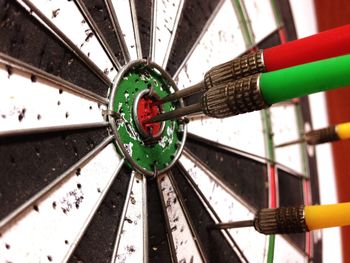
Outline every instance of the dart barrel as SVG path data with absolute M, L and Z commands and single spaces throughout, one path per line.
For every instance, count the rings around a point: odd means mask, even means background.
M 304 210 L 304 206 L 302 205 L 297 207 L 284 207 L 273 209 L 263 209 L 259 210 L 255 217 L 254 224 L 255 229 L 259 232 L 267 235 L 274 234 L 302 233 L 308 231 L 308 229 L 305 220 Z
M 263 50 L 258 50 L 257 52 L 253 52 L 242 56 L 236 59 L 227 62 L 212 68 L 205 74 L 204 79 L 204 86 L 205 90 L 207 90 L 222 83 L 226 83 L 229 81 L 237 80 L 237 79 L 265 71 L 265 67 L 263 59 Z
M 218 85 L 215 89 L 211 89 L 206 92 L 201 101 L 203 112 L 205 114 L 208 116 L 218 118 L 223 118 L 244 113 L 258 110 L 269 107 L 262 96 L 258 83 L 259 83 L 260 73 L 255 75 L 240 79 L 234 82 L 224 83 Z
M 328 127 L 311 131 L 305 134 L 305 140 L 307 144 L 312 145 L 316 145 L 328 142 L 336 141 L 339 140 L 339 137 L 336 130 L 336 126 L 330 126 Z

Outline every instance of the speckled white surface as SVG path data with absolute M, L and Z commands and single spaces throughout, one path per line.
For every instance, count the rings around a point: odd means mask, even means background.
M 57 85 L 36 76 L 34 83 L 31 79 L 31 75 L 15 69 L 11 69 L 11 74 L 9 74 L 5 66 L 0 63 L 0 81 L 1 85 L 0 98 L 0 133 L 7 133 L 16 132 L 20 130 L 34 128 L 41 128 L 64 125 L 88 124 L 90 123 L 103 122 L 102 110 L 106 107 L 101 106 L 97 103 L 83 98 L 70 92 L 64 91 Z
M 120 241 L 117 248 L 116 258 L 111 260 L 114 262 L 121 262 L 125 263 L 130 262 L 143 262 L 144 251 L 143 236 L 145 231 L 143 222 L 145 218 L 143 209 L 145 208 L 143 205 L 144 200 L 143 191 L 143 180 L 147 180 L 141 175 L 134 172 L 131 191 L 129 198 L 125 201 L 127 201 L 127 210 L 124 218 L 122 218 L 123 222 L 123 225 L 120 238 Z
M 167 218 L 169 222 L 170 229 L 173 242 L 176 253 L 177 261 L 180 262 L 202 262 L 201 256 L 197 247 L 192 233 L 184 212 L 180 203 L 179 202 L 179 198 L 169 177 L 167 174 L 162 174 L 158 179 L 158 183 L 160 188 L 161 194 L 161 198 L 166 211 Z

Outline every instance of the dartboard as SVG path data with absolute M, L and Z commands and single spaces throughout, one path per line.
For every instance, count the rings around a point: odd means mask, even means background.
M 257 210 L 263 208 L 318 203 L 319 199 L 315 154 L 312 148 L 298 145 L 275 149 L 273 145 L 301 137 L 302 131 L 311 129 L 311 120 L 307 98 L 284 102 L 265 110 L 223 119 L 210 118 L 200 114 L 156 124 L 144 125 L 143 119 L 150 115 L 173 110 L 198 100 L 196 96 L 158 106 L 152 106 L 155 100 L 201 81 L 205 72 L 214 66 L 254 50 L 274 46 L 296 38 L 289 0 L 155 0 L 151 1 L 121 0 L 0 0 L 0 262 L 273 262 L 290 262 L 321 261 L 322 240 L 320 233 L 265 236 L 250 228 L 216 230 L 212 228 L 216 223 L 252 219 Z

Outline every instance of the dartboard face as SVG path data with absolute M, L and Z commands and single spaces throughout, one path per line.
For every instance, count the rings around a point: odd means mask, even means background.
M 203 0 L 154 1 L 118 0 L 0 0 L 0 262 L 267 262 L 304 262 L 312 259 L 321 262 L 321 233 L 266 236 L 258 233 L 252 227 L 222 230 L 211 229 L 216 223 L 252 219 L 257 209 L 315 203 L 319 201 L 314 151 L 301 145 L 275 149 L 274 145 L 298 138 L 302 132 L 312 128 L 307 98 L 279 104 L 266 110 L 223 119 L 213 119 L 201 115 L 189 116 L 189 124 L 182 120 L 167 121 L 162 124 L 143 125 L 143 120 L 194 102 L 199 96 L 153 108 L 152 101 L 201 81 L 205 72 L 212 67 L 258 48 L 265 48 L 293 40 L 296 36 L 288 0 Z

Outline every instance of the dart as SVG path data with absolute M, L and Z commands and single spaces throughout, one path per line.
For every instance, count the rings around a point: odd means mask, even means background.
M 350 202 L 348 203 L 343 203 L 327 205 L 300 206 L 262 209 L 257 212 L 253 220 L 249 220 L 224 223 L 219 223 L 209 228 L 212 229 L 225 229 L 245 227 L 254 227 L 256 231 L 266 235 L 275 234 L 301 233 L 319 229 L 344 226 L 350 225 Z
M 350 85 L 350 76 L 349 72 L 350 62 L 350 55 L 346 55 L 318 61 L 270 72 L 261 73 L 239 79 L 231 82 L 218 84 L 215 89 L 210 89 L 201 96 L 200 102 L 172 111 L 167 112 L 154 117 L 145 123 L 150 123 L 179 118 L 185 115 L 201 112 L 210 117 L 223 118 L 266 108 L 276 103 L 322 91 L 343 87 Z
M 334 125 L 324 128 L 311 131 L 304 134 L 302 139 L 300 139 L 280 144 L 275 146 L 277 148 L 305 142 L 309 145 L 316 145 L 324 143 L 330 142 L 347 139 L 350 138 L 350 122 L 346 122 L 348 123 L 337 124 L 339 125 Z
M 350 40 L 350 25 L 346 25 L 341 27 L 326 31 L 304 38 L 266 49 L 253 52 L 214 67 L 205 74 L 203 81 L 192 86 L 178 91 L 161 99 L 159 104 L 185 97 L 202 90 L 205 91 L 221 83 L 236 80 L 243 77 L 262 72 L 268 72 L 320 60 L 343 55 L 350 53 L 350 46 L 347 44 Z

